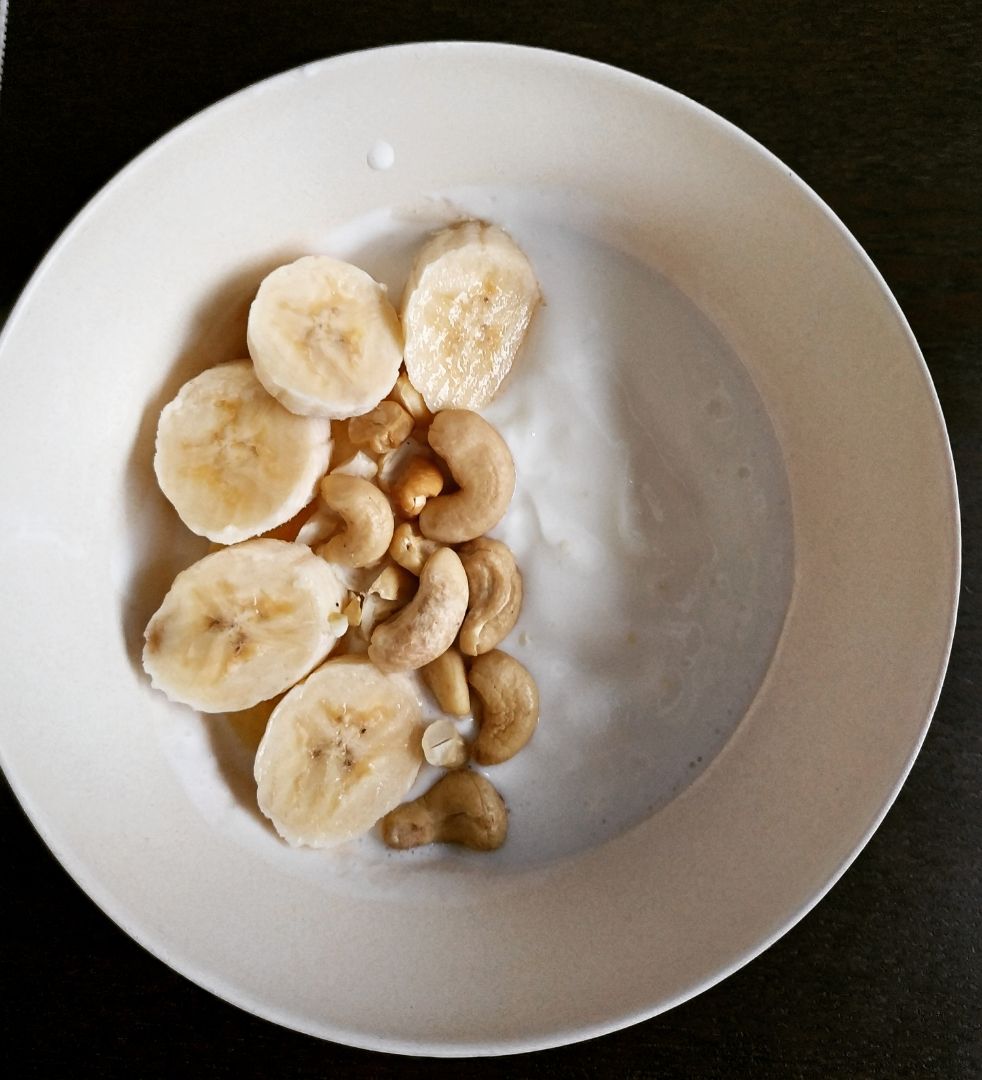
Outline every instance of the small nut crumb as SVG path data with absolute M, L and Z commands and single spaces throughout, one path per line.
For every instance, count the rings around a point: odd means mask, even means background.
M 360 596 L 356 595 L 352 595 L 343 609 L 343 615 L 347 618 L 349 627 L 359 627 L 361 623 L 362 613 L 362 602 Z
M 368 480 L 372 480 L 378 472 L 378 464 L 373 458 L 360 449 L 350 458 L 330 470 L 331 473 L 336 474 L 353 476 Z
M 433 722 L 425 730 L 422 736 L 422 747 L 425 759 L 431 765 L 447 768 L 457 768 L 466 763 L 468 756 L 467 748 L 463 738 L 452 721 L 442 719 Z

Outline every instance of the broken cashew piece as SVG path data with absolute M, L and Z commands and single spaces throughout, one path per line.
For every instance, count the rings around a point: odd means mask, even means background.
M 366 448 L 372 453 L 379 455 L 392 451 L 404 443 L 414 428 L 414 418 L 397 402 L 383 399 L 374 409 L 362 415 L 351 418 L 348 422 L 348 438 L 355 447 Z
M 408 670 L 421 668 L 445 652 L 454 641 L 466 612 L 468 592 L 466 575 L 458 555 L 451 548 L 441 548 L 424 564 L 415 597 L 395 616 L 376 626 L 371 638 L 369 656 L 376 665 L 386 671 Z
M 371 482 L 362 478 L 340 474 L 330 474 L 321 481 L 320 492 L 323 502 L 344 519 L 344 528 L 319 549 L 317 553 L 329 561 L 356 568 L 368 566 L 382 558 L 386 553 L 393 536 L 394 520 L 390 504 L 384 494 Z
M 390 489 L 390 496 L 398 512 L 406 518 L 417 517 L 422 510 L 428 498 L 439 495 L 444 485 L 444 475 L 433 461 L 425 457 L 420 456 L 413 458 L 407 463 Z
M 446 463 L 459 487 L 458 491 L 430 499 L 422 509 L 418 526 L 424 536 L 446 543 L 456 543 L 471 540 L 485 533 L 500 521 L 507 509 L 514 491 L 516 478 L 514 462 L 506 444 L 497 431 L 475 411 L 454 409 L 438 413 L 428 429 L 429 444 Z
M 329 471 L 332 473 L 360 477 L 367 480 L 371 480 L 377 475 L 378 465 L 375 459 L 362 450 L 358 450 L 351 458 Z
M 458 768 L 466 763 L 468 756 L 467 745 L 452 720 L 440 719 L 428 725 L 422 735 L 421 744 L 425 760 L 431 765 L 447 768 Z
M 388 399 L 397 403 L 409 413 L 416 426 L 426 426 L 432 421 L 433 415 L 426 405 L 422 395 L 412 384 L 405 370 L 402 368 L 393 387 L 389 394 Z
M 395 528 L 389 550 L 389 554 L 395 562 L 418 577 L 425 563 L 441 546 L 438 542 L 422 537 L 411 522 L 404 522 Z
M 448 650 L 422 668 L 421 674 L 425 683 L 433 694 L 441 710 L 454 716 L 467 716 L 470 711 L 470 697 L 465 666 L 461 653 L 452 645 Z
M 476 850 L 489 851 L 501 847 L 507 837 L 508 815 L 504 802 L 491 783 L 478 773 L 468 770 L 458 770 L 446 774 L 422 796 L 391 811 L 382 820 L 382 834 L 385 844 L 392 848 L 405 849 L 437 842 L 460 844 Z
M 471 666 L 467 678 L 481 702 L 480 730 L 472 748 L 472 754 L 477 764 L 492 765 L 507 761 L 526 745 L 536 728 L 539 716 L 539 696 L 537 687 L 530 673 L 514 658 L 498 649 L 476 657 Z
M 342 614 L 347 618 L 349 628 L 357 628 L 361 626 L 362 612 L 362 598 L 355 594 L 350 596 L 348 601 L 342 610 Z
M 469 606 L 460 633 L 460 649 L 465 655 L 474 656 L 486 653 L 497 646 L 512 630 L 520 613 L 523 595 L 522 578 L 511 550 L 502 542 L 486 537 L 480 537 L 461 546 L 459 553 L 468 579 L 469 589 Z
M 383 621 L 391 617 L 407 605 L 416 591 L 418 583 L 416 577 L 398 565 L 390 564 L 381 571 L 368 587 L 363 598 L 359 624 L 362 634 L 369 638 L 375 627 Z

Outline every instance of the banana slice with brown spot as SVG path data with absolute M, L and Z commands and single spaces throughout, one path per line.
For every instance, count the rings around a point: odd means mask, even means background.
M 407 676 L 383 673 L 365 658 L 350 656 L 329 660 L 283 698 L 271 716 L 255 760 L 259 807 L 292 846 L 330 847 L 363 834 L 403 800 L 415 780 L 422 761 L 421 738 L 421 706 L 412 681 Z
M 347 594 L 329 565 L 300 544 L 258 538 L 208 555 L 179 574 L 146 629 L 143 662 L 153 685 L 172 699 L 208 713 L 245 710 L 290 688 L 328 655 L 338 639 L 330 617 L 340 611 Z

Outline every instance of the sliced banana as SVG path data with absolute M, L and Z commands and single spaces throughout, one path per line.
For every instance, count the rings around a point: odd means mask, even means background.
M 421 393 L 430 411 L 455 408 L 479 410 L 491 401 L 509 372 L 541 296 L 538 284 L 527 257 L 501 228 L 476 221 L 469 221 L 437 233 L 418 254 L 404 293 L 402 316 L 405 336 L 405 364 L 410 381 Z
M 261 283 L 248 317 L 248 347 L 260 382 L 289 410 L 300 415 L 341 419 L 365 413 L 376 406 L 392 389 L 398 374 L 402 356 L 402 334 L 398 319 L 382 285 L 356 266 L 325 256 L 306 256 L 271 272 Z
M 263 389 L 248 359 L 214 366 L 189 381 L 163 409 L 158 423 L 154 467 L 160 487 L 186 525 L 194 532 L 220 544 L 232 544 L 286 523 L 309 503 L 328 464 L 331 450 L 330 426 L 326 420 L 299 417 L 286 410 Z
M 172 699 L 207 713 L 245 710 L 290 688 L 328 655 L 338 637 L 328 618 L 339 611 L 348 597 L 329 565 L 301 544 L 258 538 L 208 555 L 179 574 L 146 629 L 143 663 L 153 685 Z
M 384 674 L 364 658 L 352 656 L 329 660 L 283 698 L 271 717 L 254 761 L 259 807 L 292 846 L 329 847 L 361 835 L 403 800 L 416 778 L 421 762 L 421 706 L 412 681 L 404 676 Z

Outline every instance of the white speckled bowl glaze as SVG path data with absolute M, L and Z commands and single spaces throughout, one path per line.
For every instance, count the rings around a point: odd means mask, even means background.
M 421 1055 L 497 1054 L 557 1045 L 618 1028 L 671 1007 L 724 977 L 777 939 L 823 895 L 872 834 L 905 777 L 928 726 L 950 649 L 959 571 L 958 501 L 944 423 L 919 349 L 882 279 L 834 215 L 778 160 L 724 120 L 664 87 L 580 58 L 510 46 L 429 43 L 344 56 L 276 77 L 206 110 L 145 151 L 84 209 L 41 265 L 11 316 L 0 344 L 2 643 L 0 746 L 5 773 L 45 841 L 89 895 L 129 933 L 168 964 L 221 997 L 284 1025 L 353 1045 Z M 783 454 L 792 504 L 795 579 L 779 642 L 757 693 L 723 750 L 683 792 L 627 832 L 565 858 L 522 864 L 468 862 L 460 874 L 425 861 L 396 888 L 361 888 L 355 875 L 333 877 L 325 856 L 286 851 L 270 833 L 250 845 L 235 841 L 191 796 L 159 734 L 179 713 L 150 690 L 137 665 L 141 629 L 169 577 L 197 549 L 154 545 L 172 526 L 150 477 L 150 449 L 158 409 L 205 353 L 218 356 L 264 270 L 305 248 L 312 231 L 454 188 L 498 186 L 545 196 L 573 191 L 609 210 L 610 244 L 629 244 L 709 318 L 745 365 L 766 407 Z M 220 760 L 202 782 L 224 790 Z

